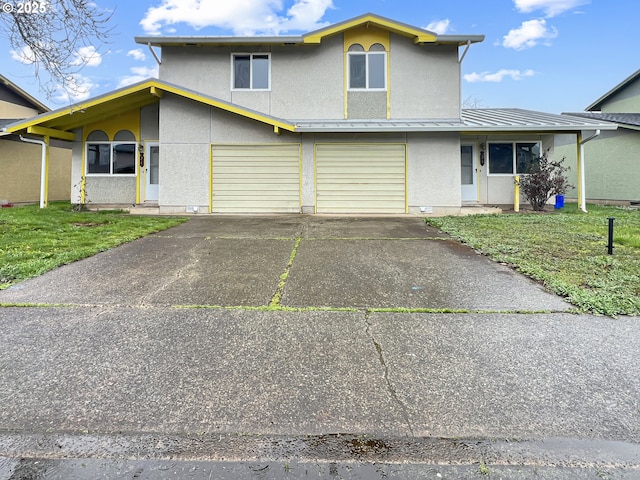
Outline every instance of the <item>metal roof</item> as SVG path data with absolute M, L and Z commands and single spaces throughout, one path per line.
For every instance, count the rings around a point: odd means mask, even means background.
M 635 72 L 602 96 L 597 100 L 587 107 L 585 110 L 593 111 L 594 110 L 599 110 L 604 102 L 612 96 L 624 88 L 635 80 L 640 76 L 640 70 L 638 70 Z
M 544 132 L 574 132 L 586 130 L 616 130 L 617 124 L 584 118 L 580 118 L 520 109 L 463 109 L 459 119 L 423 119 L 401 120 L 299 120 L 294 122 L 296 132 L 411 132 L 452 132 L 471 133 Z
M 616 123 L 624 127 L 636 127 L 640 128 L 640 113 L 607 113 L 585 112 L 572 112 L 570 113 L 563 113 L 563 115 L 576 116 L 584 118 L 588 118 L 601 121 L 606 121 Z

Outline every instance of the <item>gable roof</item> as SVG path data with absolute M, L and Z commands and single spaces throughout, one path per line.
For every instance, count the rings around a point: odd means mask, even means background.
M 432 44 L 451 44 L 462 45 L 481 42 L 485 39 L 484 35 L 439 35 L 421 28 L 398 22 L 372 13 L 369 13 L 298 36 L 256 36 L 246 37 L 224 36 L 181 36 L 177 37 L 139 36 L 135 37 L 136 43 L 152 46 L 192 46 L 215 45 L 257 45 L 262 44 L 289 45 L 320 44 L 324 38 L 341 33 L 347 30 L 364 25 L 371 25 L 411 39 L 417 44 L 427 43 Z
M 586 108 L 587 111 L 601 110 L 602 104 L 615 94 L 622 90 L 637 79 L 640 75 L 640 70 L 638 70 L 620 83 Z
M 72 140 L 76 137 L 72 130 L 116 114 L 155 103 L 167 92 L 258 121 L 273 126 L 276 131 L 281 128 L 285 130 L 294 131 L 294 126 L 285 120 L 233 104 L 217 98 L 155 79 L 150 79 L 101 95 L 97 97 L 27 119 L 18 121 L 6 126 L 3 130 L 9 133 L 24 132 L 39 135 L 46 135 L 65 140 Z
M 8 89 L 27 103 L 27 105 L 36 110 L 42 113 L 50 111 L 49 107 L 32 96 L 22 89 L 17 85 L 7 78 L 0 73 L 0 84 L 4 85 Z

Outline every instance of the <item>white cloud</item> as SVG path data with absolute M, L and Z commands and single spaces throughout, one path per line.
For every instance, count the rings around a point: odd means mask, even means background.
M 537 19 L 523 22 L 519 28 L 510 30 L 508 34 L 503 37 L 502 46 L 519 50 L 536 46 L 538 43 L 542 42 L 546 45 L 550 44 L 549 40 L 557 37 L 558 33 L 556 29 L 551 26 L 551 30 L 547 27 L 545 19 Z
M 319 28 L 325 24 L 320 21 L 326 10 L 333 7 L 332 0 L 296 0 L 283 17 L 277 14 L 283 10 L 283 0 L 250 0 L 221 2 L 217 0 L 160 0 L 159 6 L 150 6 L 140 24 L 147 34 L 160 34 L 163 26 L 180 23 L 184 23 L 197 30 L 211 26 L 232 30 L 235 35 L 276 34 L 282 31 L 295 30 L 313 30 Z
M 21 63 L 29 65 L 35 63 L 36 59 L 34 54 L 32 50 L 29 46 L 23 46 L 19 51 L 11 50 L 11 55 L 12 59 L 17 61 Z
M 443 20 L 439 20 L 430 22 L 424 29 L 438 34 L 443 36 L 449 30 L 450 24 L 450 19 L 445 19 Z
M 94 67 L 100 65 L 102 61 L 102 55 L 98 52 L 94 46 L 88 46 L 79 48 L 74 54 L 74 58 L 69 64 L 75 66 L 89 66 Z
M 517 10 L 523 13 L 529 13 L 538 10 L 543 10 L 546 16 L 550 18 L 582 5 L 590 3 L 590 0 L 513 0 Z
M 131 56 L 136 60 L 141 61 L 145 61 L 146 57 L 146 56 L 142 50 L 143 49 L 132 49 L 134 50 L 130 50 L 127 54 L 127 56 Z
M 66 88 L 61 85 L 58 86 L 57 93 L 53 98 L 54 102 L 59 103 L 70 103 L 85 100 L 90 97 L 92 91 L 100 86 L 92 82 L 90 78 L 78 74 L 74 74 L 66 78 L 67 83 Z
M 123 77 L 120 81 L 117 88 L 121 88 L 147 79 L 151 77 L 158 78 L 158 67 L 156 66 L 154 67 L 132 67 L 130 70 L 132 74 L 127 76 Z
M 519 70 L 502 69 L 494 73 L 487 72 L 466 74 L 463 76 L 464 80 L 471 83 L 480 82 L 490 82 L 497 83 L 502 82 L 505 77 L 509 77 L 513 80 L 521 80 L 526 77 L 530 77 L 535 75 L 535 71 L 531 69 L 528 69 L 522 72 Z

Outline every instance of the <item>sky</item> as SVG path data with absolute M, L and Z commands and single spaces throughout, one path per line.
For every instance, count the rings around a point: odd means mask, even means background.
M 581 111 L 640 68 L 640 51 L 637 47 L 637 20 L 640 16 L 640 0 L 285 0 L 94 0 L 98 8 L 112 12 L 111 25 L 113 30 L 108 44 L 84 47 L 74 53 L 77 62 L 86 64 L 74 80 L 81 88 L 75 97 L 60 90 L 48 99 L 39 88 L 32 65 L 26 64 L 24 52 L 12 50 L 5 38 L 0 38 L 0 72 L 23 89 L 52 108 L 58 108 L 157 75 L 157 64 L 147 47 L 135 43 L 134 36 L 298 35 L 367 13 L 372 13 L 441 34 L 458 35 L 481 34 L 486 36 L 484 42 L 472 45 L 462 63 L 462 97 L 465 106 L 479 108 L 519 108 L 554 113 Z M 19 0 L 2 0 L 16 4 Z

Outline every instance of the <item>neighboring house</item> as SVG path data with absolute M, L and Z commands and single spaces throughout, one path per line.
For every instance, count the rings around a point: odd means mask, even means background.
M 42 150 L 41 146 L 21 141 L 18 135 L 0 135 L 0 202 L 7 203 L 30 203 L 39 201 L 41 186 L 41 168 Z M 5 126 L 20 119 L 30 118 L 41 113 L 49 112 L 49 108 L 27 93 L 5 77 L 0 74 L 0 129 Z M 50 156 L 48 178 L 48 197 L 53 200 L 69 200 L 71 187 L 71 151 L 68 144 L 57 142 L 54 147 L 50 149 Z
M 485 39 L 480 35 L 441 35 L 371 14 L 365 15 L 299 36 L 251 37 L 136 37 L 137 43 L 162 50 L 158 77 L 7 127 L 10 132 L 30 131 L 73 142 L 72 202 L 156 205 L 161 214 L 191 211 L 219 213 L 297 212 L 308 213 L 459 213 L 464 205 L 513 203 L 513 175 L 524 172 L 537 154 L 553 147 L 554 135 L 617 127 L 606 122 L 513 109 L 461 110 L 461 64 L 470 46 Z
M 604 131 L 584 146 L 586 161 L 586 171 L 585 176 L 587 196 L 589 200 L 607 203 L 640 203 L 640 69 L 586 108 L 586 112 L 564 114 L 595 120 L 612 122 L 619 127 L 614 131 Z M 571 138 L 567 136 L 559 136 L 556 140 L 556 156 L 565 157 L 569 163 L 575 162 L 576 150 L 571 145 Z M 573 172 L 572 181 L 577 181 Z

